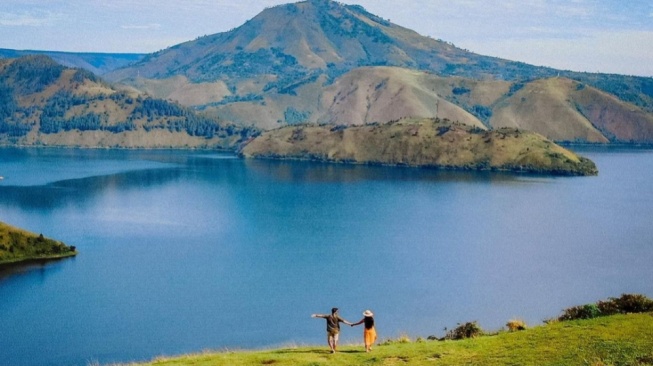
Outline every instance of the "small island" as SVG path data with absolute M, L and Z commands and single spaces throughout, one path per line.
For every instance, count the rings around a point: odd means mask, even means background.
M 0 222 L 0 268 L 4 266 L 21 262 L 57 259 L 78 255 L 75 246 L 68 246 L 61 242 L 46 238 L 42 234 L 38 235 Z
M 507 171 L 559 175 L 585 176 L 599 174 L 596 166 L 591 160 L 579 156 L 536 133 L 510 128 L 488 130 L 447 120 L 425 118 L 421 119 L 404 119 L 383 124 L 376 123 L 357 126 L 341 126 L 308 124 L 284 127 L 266 132 L 245 144 L 240 150 L 240 155 L 246 158 L 307 160 L 342 163 L 438 168 L 442 169 Z

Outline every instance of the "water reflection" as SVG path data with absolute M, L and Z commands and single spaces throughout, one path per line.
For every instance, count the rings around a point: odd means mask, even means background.
M 10 277 L 19 277 L 22 275 L 28 275 L 33 276 L 35 272 L 39 275 L 36 277 L 32 277 L 32 279 L 37 278 L 41 284 L 45 282 L 47 275 L 55 273 L 61 270 L 61 266 L 56 264 L 61 264 L 68 261 L 74 261 L 76 257 L 66 257 L 68 258 L 44 259 L 38 259 L 8 264 L 0 266 L 0 283 L 4 280 Z
M 180 178 L 182 172 L 177 168 L 168 168 L 164 169 L 152 169 L 126 172 L 117 174 L 59 181 L 41 186 L 0 186 L 0 203 L 35 209 L 52 209 L 72 204 L 81 204 L 106 190 L 126 190 L 132 188 L 146 188 L 165 184 Z
M 396 181 L 426 181 L 446 183 L 511 183 L 523 179 L 540 179 L 547 180 L 548 178 L 540 175 L 528 174 L 516 174 L 501 172 L 480 172 L 449 170 L 425 168 L 391 167 L 368 165 L 359 165 L 324 163 L 297 161 L 253 160 L 246 160 L 244 163 L 249 170 L 270 179 L 282 182 L 340 182 L 381 181 L 389 179 Z

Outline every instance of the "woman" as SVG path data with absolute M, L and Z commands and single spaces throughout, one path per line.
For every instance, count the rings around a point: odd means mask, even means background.
M 364 318 L 358 322 L 351 325 L 352 327 L 358 325 L 363 324 L 364 322 L 365 327 L 363 335 L 366 352 L 370 352 L 375 341 L 376 341 L 377 337 L 376 331 L 374 325 L 374 321 L 373 314 L 370 310 L 366 310 L 363 314 Z

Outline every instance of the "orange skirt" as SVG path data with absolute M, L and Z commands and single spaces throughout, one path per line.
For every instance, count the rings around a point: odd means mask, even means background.
M 367 345 L 373 345 L 377 338 L 377 334 L 376 331 L 374 327 L 373 327 L 369 329 L 364 329 L 363 338 L 364 336 L 364 343 Z

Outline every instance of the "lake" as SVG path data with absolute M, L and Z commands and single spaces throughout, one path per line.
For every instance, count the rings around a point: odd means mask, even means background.
M 628 293 L 653 294 L 653 149 L 581 148 L 579 152 L 597 162 L 599 177 L 555 177 L 274 161 L 248 161 L 209 151 L 92 150 L 2 148 L 0 158 L 0 221 L 75 245 L 81 253 L 75 258 L 0 272 L 0 360 L 7 365 L 81 365 L 150 360 L 157 356 L 227 349 L 326 344 L 324 320 L 309 318 L 312 313 L 327 313 L 336 305 L 345 319 L 359 321 L 365 308 L 374 311 L 380 339 L 438 335 L 462 322 L 477 321 L 485 330 L 496 330 L 515 317 L 533 326 L 560 314 L 562 309 Z M 342 331 L 341 343 L 361 342 L 361 327 Z

